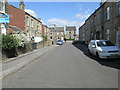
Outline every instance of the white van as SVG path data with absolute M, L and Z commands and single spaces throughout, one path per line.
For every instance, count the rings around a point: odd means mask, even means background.
M 91 40 L 88 46 L 88 49 L 91 54 L 95 55 L 100 58 L 104 59 L 111 58 L 120 58 L 120 50 L 119 52 L 120 48 L 119 50 L 118 46 L 116 46 L 111 42 L 108 40 Z

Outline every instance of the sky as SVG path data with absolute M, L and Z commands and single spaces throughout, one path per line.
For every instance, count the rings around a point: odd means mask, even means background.
M 90 15 L 100 6 L 100 2 L 25 2 L 25 11 L 29 13 L 35 17 L 37 18 L 41 18 L 43 23 L 44 24 L 48 26 L 48 27 L 52 24 L 56 24 L 58 26 L 76 26 L 77 28 L 81 26 Z M 16 7 L 19 7 L 19 3 L 17 2 L 12 2 L 8 3 Z M 78 29 L 77 32 L 78 34 Z

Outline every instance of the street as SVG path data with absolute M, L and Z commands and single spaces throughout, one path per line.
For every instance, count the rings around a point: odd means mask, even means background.
M 2 84 L 3 82 L 3 88 L 118 88 L 118 68 L 119 70 L 118 64 L 118 60 L 100 60 L 97 58 L 93 56 L 89 55 L 89 54 L 85 45 L 77 45 L 75 46 L 73 45 L 69 42 L 68 42 L 56 47 L 52 49 L 44 55 L 39 58 L 33 62 L 29 64 L 23 68 L 12 74 L 4 78 Z

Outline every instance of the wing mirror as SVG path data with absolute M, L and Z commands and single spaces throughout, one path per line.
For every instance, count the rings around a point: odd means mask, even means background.
M 92 44 L 92 48 L 95 48 L 97 46 L 93 45 Z

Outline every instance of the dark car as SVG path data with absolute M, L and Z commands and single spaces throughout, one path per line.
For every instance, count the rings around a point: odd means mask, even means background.
M 78 40 L 74 40 L 72 43 L 73 45 L 80 44 L 80 41 Z

